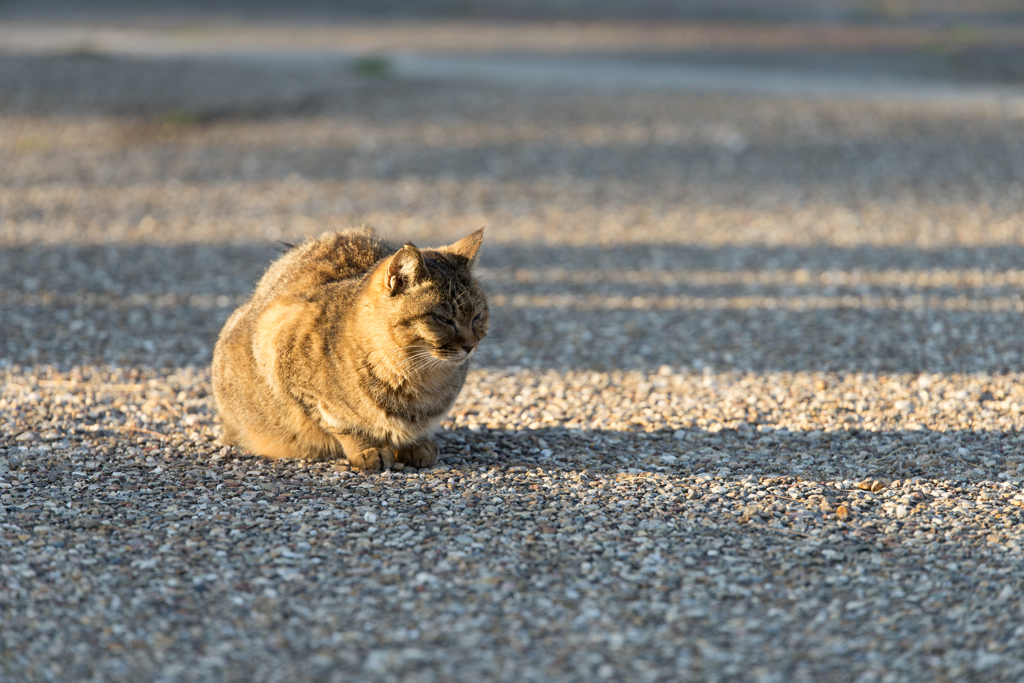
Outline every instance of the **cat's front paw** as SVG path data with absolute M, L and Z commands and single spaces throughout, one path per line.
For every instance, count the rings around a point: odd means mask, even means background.
M 435 464 L 438 458 L 439 450 L 436 444 L 431 441 L 424 441 L 398 449 L 396 459 L 403 464 L 419 468 L 426 467 Z
M 395 462 L 395 458 L 393 453 L 390 449 L 384 448 L 371 448 L 354 455 L 347 455 L 348 459 L 351 466 L 361 470 L 377 471 L 390 469 Z

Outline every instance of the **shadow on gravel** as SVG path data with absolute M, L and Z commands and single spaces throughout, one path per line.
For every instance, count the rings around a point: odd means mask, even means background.
M 485 253 L 482 272 L 492 295 L 492 333 L 483 350 L 487 368 L 656 370 L 661 366 L 747 372 L 791 371 L 896 372 L 1017 372 L 1024 360 L 1023 248 L 1015 246 L 921 250 L 906 248 L 703 248 L 673 245 L 632 245 L 584 248 L 493 244 Z M 231 245 L 187 245 L 25 246 L 0 251 L 0 357 L 19 364 L 129 364 L 170 367 L 207 364 L 218 332 L 232 309 L 246 299 L 265 267 L 278 255 L 278 245 L 268 242 Z
M 438 431 L 440 466 L 514 471 L 523 469 L 605 476 L 658 474 L 728 480 L 759 480 L 765 477 L 808 482 L 880 480 L 887 486 L 894 480 L 924 479 L 966 483 L 1001 483 L 1024 452 L 1024 436 L 1020 432 L 953 429 L 945 431 L 896 429 L 879 431 L 795 432 L 784 430 L 710 432 L 701 428 L 649 432 L 558 428 L 525 429 L 455 428 Z M 84 431 L 61 431 L 60 448 L 75 448 L 78 442 L 86 442 L 102 458 L 125 459 L 125 467 L 144 467 L 141 460 L 132 465 L 129 455 L 111 455 L 114 448 L 158 448 L 165 444 L 154 430 L 126 432 L 108 427 Z M 15 449 L 15 434 L 0 438 L 0 445 L 10 446 L 9 467 L 25 467 L 52 486 L 76 483 L 63 452 Z M 337 462 L 332 460 L 274 460 L 234 449 L 229 457 L 251 469 L 292 470 L 327 471 Z M 173 471 L 209 465 L 210 453 L 168 448 L 161 457 Z M 290 493 L 295 493 L 294 504 L 310 493 L 303 485 L 291 490 L 259 492 L 260 497 L 287 504 Z M 361 477 L 378 477 L 381 473 L 365 472 Z
M 668 475 L 702 475 L 729 479 L 787 477 L 804 480 L 835 481 L 875 478 L 887 481 L 917 477 L 964 481 L 1005 480 L 999 475 L 1013 466 L 1004 459 L 1009 456 L 1019 457 L 1024 450 L 1019 432 L 960 430 L 908 430 L 813 432 L 792 432 L 785 430 L 711 432 L 698 428 L 652 432 L 579 429 L 548 427 L 534 430 L 481 429 L 474 431 L 463 428 L 440 432 L 441 464 L 504 468 L 521 467 L 596 473 L 662 472 Z M 1014 444 L 1018 447 L 1001 450 L 994 446 Z

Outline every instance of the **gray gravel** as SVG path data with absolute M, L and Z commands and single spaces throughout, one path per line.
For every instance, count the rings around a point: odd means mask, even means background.
M 21 55 L 0 62 L 0 681 L 668 681 L 672 680 L 1015 681 L 1024 676 L 1024 473 L 1024 204 L 1024 120 L 1000 107 L 690 93 L 567 91 L 368 78 L 306 62 Z M 220 446 L 207 369 L 216 332 L 276 254 L 276 241 L 366 220 L 397 239 L 432 245 L 487 224 L 481 271 L 492 294 L 492 335 L 440 435 L 441 462 L 430 469 L 361 474 L 340 463 L 269 462 Z

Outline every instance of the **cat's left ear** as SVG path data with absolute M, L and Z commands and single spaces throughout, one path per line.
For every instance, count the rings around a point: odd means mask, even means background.
M 470 266 L 474 265 L 476 257 L 482 242 L 484 227 L 480 229 L 451 245 L 441 248 L 442 251 L 464 257 Z
M 393 255 L 387 266 L 384 278 L 384 284 L 390 296 L 395 296 L 405 291 L 423 277 L 425 273 L 425 267 L 420 250 L 411 243 L 407 243 L 403 248 Z

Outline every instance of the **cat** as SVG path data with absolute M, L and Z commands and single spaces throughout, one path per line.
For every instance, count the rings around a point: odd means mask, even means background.
M 463 386 L 471 359 L 488 330 L 489 313 L 485 294 L 472 272 L 483 237 L 483 228 L 448 246 L 421 250 L 409 243 L 400 248 L 380 238 L 372 228 L 364 227 L 314 237 L 290 249 L 267 269 L 249 301 L 233 312 L 218 337 L 212 363 L 213 390 L 224 433 L 222 442 L 271 458 L 329 459 L 344 456 L 354 468 L 366 470 L 390 469 L 396 462 L 422 468 L 436 463 L 439 451 L 431 436 Z

